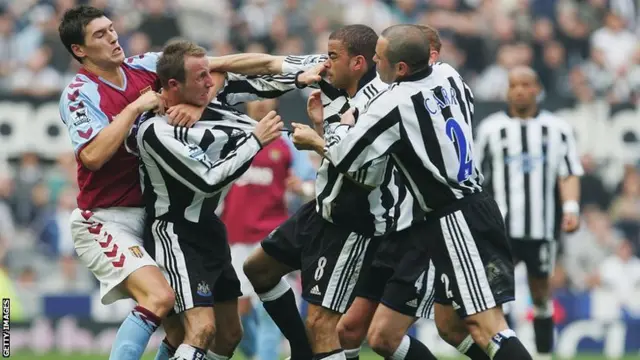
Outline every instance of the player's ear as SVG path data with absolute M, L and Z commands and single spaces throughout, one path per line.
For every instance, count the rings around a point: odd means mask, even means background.
M 83 58 L 87 55 L 86 54 L 84 50 L 81 45 L 76 44 L 72 44 L 71 47 L 73 54 L 79 58 Z
M 167 83 L 168 87 L 167 86 L 167 90 L 174 89 L 178 87 L 179 83 L 176 79 L 169 79 Z
M 409 67 L 405 62 L 401 61 L 394 65 L 396 70 L 396 74 L 401 77 L 403 77 L 409 75 L 409 71 L 410 71 Z

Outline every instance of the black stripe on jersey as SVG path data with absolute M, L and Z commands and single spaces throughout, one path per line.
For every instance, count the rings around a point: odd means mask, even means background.
M 548 206 L 548 202 L 547 193 L 549 185 L 547 179 L 549 171 L 550 161 L 548 161 L 548 142 L 547 144 L 549 127 L 543 125 L 541 128 L 542 140 L 542 156 L 543 160 L 542 169 L 542 196 L 543 210 L 544 222 L 543 220 L 544 232 L 546 235 L 548 227 L 548 222 L 554 219 L 550 219 L 550 215 L 547 210 Z
M 396 222 L 395 219 L 397 219 L 399 212 L 399 207 L 404 198 L 399 195 L 398 200 L 395 207 L 394 218 L 390 217 L 390 209 L 394 206 L 394 202 L 393 195 L 388 187 L 396 184 L 390 184 L 392 177 L 394 170 L 390 170 L 388 163 L 387 165 L 387 169 L 384 174 L 383 185 L 388 184 L 387 186 L 380 186 L 381 195 L 380 197 L 381 205 L 385 210 L 383 216 L 386 224 L 385 228 L 388 232 Z M 398 191 L 400 192 L 403 186 L 399 186 Z
M 365 148 L 372 144 L 380 135 L 395 125 L 400 124 L 401 116 L 398 107 L 395 107 L 392 111 L 382 118 L 373 126 L 367 132 L 352 148 L 340 164 L 337 164 L 337 168 L 342 172 L 347 173 L 351 164 L 355 161 L 359 154 L 363 152 Z
M 510 169 L 508 161 L 509 157 L 509 148 L 507 132 L 507 128 L 502 128 L 500 131 L 500 135 L 501 145 L 503 148 L 504 177 L 505 195 L 506 209 L 511 209 L 510 194 L 511 188 Z M 509 221 L 510 220 L 506 219 L 507 229 L 510 231 Z M 507 219 L 509 216 L 509 212 L 507 211 Z
M 199 145 L 201 149 L 205 152 L 206 152 L 210 145 L 215 141 L 215 137 L 211 131 L 207 129 L 204 133 L 203 137 L 201 139 Z
M 143 142 L 149 146 L 173 169 L 188 182 L 204 193 L 214 193 L 220 190 L 237 178 L 237 175 L 243 173 L 249 167 L 251 163 L 250 161 L 238 169 L 238 171 L 222 182 L 218 184 L 212 185 L 207 184 L 206 181 L 196 174 L 193 173 L 190 168 L 186 165 L 164 146 L 155 133 L 154 123 L 143 133 Z
M 262 98 L 276 98 L 294 89 L 282 90 L 258 90 L 245 80 L 240 80 L 236 81 L 232 80 L 229 80 L 223 92 L 223 93 L 246 94 L 252 94 Z
M 571 162 L 569 158 L 569 149 L 568 149 L 565 156 L 564 155 L 564 160 L 566 164 L 568 172 L 568 174 L 572 174 L 574 173 L 573 171 Z M 568 148 L 568 138 L 566 134 L 562 132 L 561 136 L 562 142 L 564 146 Z
M 461 108 L 461 111 L 463 115 L 464 119 L 467 124 L 469 124 L 469 118 L 467 115 L 467 108 L 465 105 L 465 103 L 462 98 L 462 95 L 453 78 L 454 77 L 448 77 L 448 80 L 452 89 L 455 91 L 455 97 L 457 101 L 457 102 Z
M 523 174 L 524 180 L 524 197 L 525 231 L 524 229 L 525 234 L 531 234 L 531 209 L 532 203 L 531 194 L 531 169 L 527 168 Z M 520 132 L 522 149 L 522 153 L 529 159 L 529 149 L 527 129 L 527 125 L 522 124 L 521 127 Z
M 345 91 L 337 89 L 327 82 L 323 80 L 322 80 L 318 82 L 318 85 L 323 94 L 329 98 L 332 101 L 342 96 L 343 96 L 347 97 L 347 93 Z
M 418 121 L 422 137 L 424 144 L 438 144 L 439 141 L 434 128 L 430 113 L 424 105 L 424 98 L 421 92 L 412 96 L 413 106 L 415 110 L 417 118 L 421 120 L 425 118 L 425 121 Z M 450 187 L 467 193 L 472 192 L 462 186 L 458 183 L 450 180 L 446 170 L 446 167 L 440 146 L 430 146 L 426 145 L 427 154 L 437 168 L 439 173 L 447 182 Z M 433 91 L 434 96 L 438 98 L 442 103 L 446 103 L 442 87 L 438 86 Z M 453 118 L 450 106 L 446 106 L 440 109 L 445 121 Z M 454 146 L 459 159 L 458 147 Z
M 285 57 L 284 61 L 288 63 L 293 64 L 299 65 L 303 62 L 305 57 L 301 56 L 297 56 L 292 55 Z

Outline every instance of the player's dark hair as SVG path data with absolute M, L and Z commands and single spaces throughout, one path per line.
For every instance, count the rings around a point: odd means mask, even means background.
M 185 56 L 201 57 L 206 56 L 206 50 L 200 46 L 193 42 L 184 40 L 178 40 L 169 43 L 165 46 L 161 55 L 157 62 L 156 72 L 163 87 L 167 87 L 170 79 L 174 79 L 183 84 L 186 78 L 185 61 Z
M 329 40 L 338 40 L 342 42 L 346 48 L 350 57 L 361 55 L 366 59 L 367 65 L 371 69 L 374 65 L 373 58 L 375 54 L 375 50 L 378 36 L 374 30 L 366 25 L 356 24 L 341 27 L 330 34 Z
M 105 16 L 104 11 L 97 8 L 85 5 L 81 5 L 72 8 L 66 11 L 63 16 L 60 24 L 58 28 L 59 35 L 62 42 L 69 53 L 78 61 L 82 63 L 82 59 L 76 56 L 72 50 L 72 45 L 85 45 L 85 32 L 86 26 L 93 20 Z
M 427 37 L 430 44 L 431 50 L 440 53 L 442 45 L 441 39 L 438 30 L 430 26 L 426 25 L 414 25 L 422 30 Z
M 386 56 L 392 66 L 400 62 L 404 62 L 409 68 L 409 75 L 425 69 L 429 66 L 430 50 L 431 45 L 427 37 L 421 28 L 411 25 L 394 25 L 386 29 L 382 32 L 382 36 L 388 41 L 386 52 Z

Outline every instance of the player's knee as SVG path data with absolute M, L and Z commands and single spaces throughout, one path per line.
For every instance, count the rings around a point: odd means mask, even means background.
M 140 301 L 140 304 L 151 311 L 155 314 L 161 317 L 165 317 L 174 306 L 175 302 L 175 293 L 169 286 L 165 287 L 155 289 L 148 294 L 144 300 Z
M 391 357 L 401 342 L 404 334 L 393 334 L 392 332 L 386 331 L 385 326 L 373 324 L 369 330 L 367 337 L 367 340 L 370 346 L 376 353 L 385 358 Z
M 446 342 L 450 345 L 456 347 L 467 337 L 468 333 L 465 327 L 460 328 L 456 326 L 449 326 L 441 324 L 436 324 L 439 336 Z
M 257 292 L 262 292 L 270 289 L 277 284 L 280 278 L 266 263 L 263 258 L 254 254 L 243 263 L 243 271 Z
M 309 311 L 306 320 L 306 326 L 309 331 L 314 335 L 324 334 L 331 333 L 335 333 L 337 325 L 340 315 L 332 312 L 323 308 L 316 308 L 315 311 Z
M 340 339 L 341 345 L 345 348 L 354 348 L 359 347 L 362 343 L 366 335 L 366 328 L 360 322 L 355 319 L 350 318 L 344 315 L 339 322 L 337 326 L 337 331 Z

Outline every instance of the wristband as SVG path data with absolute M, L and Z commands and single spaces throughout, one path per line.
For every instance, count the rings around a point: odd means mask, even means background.
M 301 84 L 298 82 L 298 78 L 300 74 L 304 72 L 305 71 L 300 71 L 296 73 L 294 81 L 295 86 L 299 89 L 303 89 L 307 87 L 307 85 L 305 84 Z
M 580 207 L 578 202 L 574 200 L 568 200 L 570 201 L 565 201 L 563 204 L 563 212 L 566 213 L 579 214 L 580 210 Z

